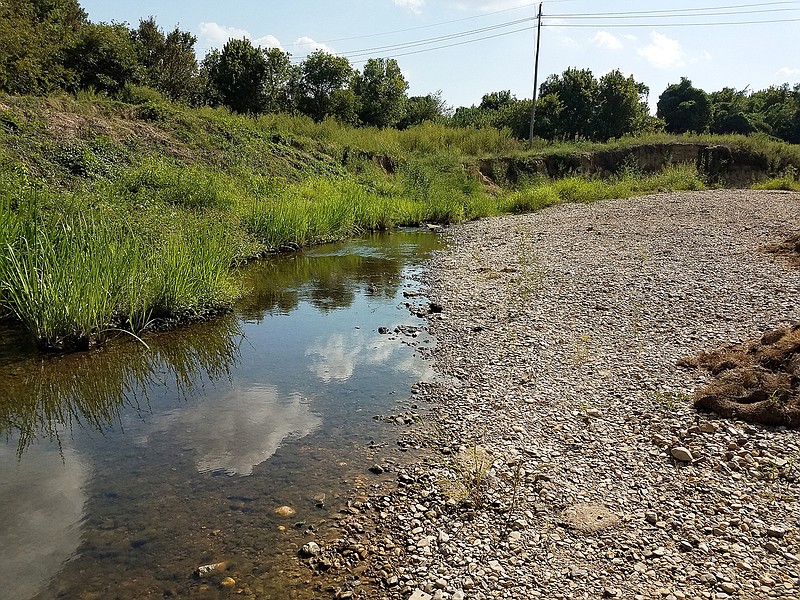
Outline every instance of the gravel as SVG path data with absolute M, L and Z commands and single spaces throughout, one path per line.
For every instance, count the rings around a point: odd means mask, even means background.
M 447 229 L 451 245 L 432 260 L 430 279 L 431 300 L 441 311 L 427 316 L 437 344 L 433 354 L 438 378 L 415 385 L 413 416 L 394 422 L 410 464 L 397 470 L 394 490 L 375 489 L 357 519 L 370 521 L 362 537 L 372 556 L 371 568 L 350 584 L 360 597 L 416 599 L 573 598 L 800 598 L 800 432 L 724 420 L 694 410 L 690 394 L 707 380 L 706 373 L 676 367 L 679 358 L 759 336 L 768 330 L 800 320 L 800 270 L 761 250 L 800 229 L 800 194 L 719 190 L 557 206 L 534 214 L 489 219 Z

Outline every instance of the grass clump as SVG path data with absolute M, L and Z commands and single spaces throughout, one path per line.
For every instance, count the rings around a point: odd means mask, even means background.
M 0 258 L 0 314 L 9 315 L 24 324 L 43 349 L 58 350 L 86 348 L 104 339 L 112 330 L 122 327 L 134 332 L 143 330 L 155 318 L 217 309 L 228 305 L 236 294 L 231 271 L 237 246 L 227 239 L 224 231 L 205 220 L 182 219 L 181 228 L 169 230 L 89 206 L 80 195 L 57 195 L 31 187 L 12 194 L 6 185 L 0 196 L 0 242 L 4 250 Z

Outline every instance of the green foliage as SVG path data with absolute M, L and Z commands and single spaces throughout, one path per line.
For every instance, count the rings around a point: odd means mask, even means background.
M 76 74 L 76 85 L 81 89 L 91 89 L 111 95 L 117 94 L 126 84 L 135 80 L 137 68 L 137 56 L 130 32 L 124 25 L 88 24 L 80 28 L 75 44 L 67 49 L 64 62 L 65 66 Z
M 365 64 L 361 73 L 356 74 L 353 87 L 360 100 L 359 116 L 363 124 L 382 128 L 396 126 L 403 117 L 406 109 L 406 93 L 408 85 L 395 59 L 370 59 Z
M 222 104 L 235 112 L 253 114 L 261 112 L 265 109 L 264 86 L 266 74 L 266 61 L 263 53 L 259 48 L 255 48 L 248 39 L 231 40 L 226 43 L 218 57 L 209 68 L 209 76 L 219 94 Z
M 87 15 L 80 7 L 77 0 L 52 0 L 47 2 L 34 0 L 6 0 L 0 3 L 0 90 L 13 94 L 43 94 L 73 86 L 74 75 L 64 63 L 65 52 L 75 41 L 77 33 L 87 22 Z
M 349 61 L 344 57 L 339 57 L 321 50 L 317 50 L 306 58 L 301 65 L 301 77 L 299 87 L 298 107 L 302 112 L 318 122 L 329 116 L 333 116 L 333 110 L 331 101 L 333 93 L 346 89 L 349 85 L 354 73 Z
M 150 213 L 151 221 L 138 219 L 133 213 L 115 214 L 115 208 L 92 207 L 82 195 L 57 195 L 28 186 L 20 188 L 25 182 L 6 175 L 0 193 L 0 242 L 4 249 L 0 263 L 0 312 L 11 314 L 24 324 L 42 347 L 50 349 L 69 349 L 85 347 L 104 338 L 110 329 L 123 325 L 134 331 L 142 330 L 154 316 L 168 316 L 217 308 L 229 304 L 235 293 L 230 270 L 238 247 L 225 230 L 207 219 L 180 216 L 180 228 L 169 229 L 169 213 Z
M 574 139 L 582 137 L 592 137 L 594 118 L 594 113 L 597 103 L 599 85 L 589 69 L 582 69 L 568 68 L 561 76 L 555 75 L 550 75 L 540 87 L 540 96 L 545 97 L 552 94 L 558 97 L 563 107 L 558 116 L 557 129 L 565 139 Z
M 398 129 L 404 129 L 425 123 L 438 123 L 443 121 L 450 114 L 451 110 L 443 99 L 440 90 L 434 94 L 429 94 L 425 96 L 417 96 L 409 98 L 406 103 L 406 110 L 404 115 L 397 125 Z
M 265 61 L 264 90 L 266 98 L 265 112 L 282 112 L 291 113 L 294 109 L 294 95 L 299 84 L 299 68 L 291 64 L 291 55 L 277 48 L 263 49 Z
M 173 100 L 187 101 L 197 93 L 198 79 L 198 65 L 194 49 L 196 37 L 177 28 L 166 35 L 156 22 L 154 16 L 140 21 L 139 26 L 132 34 L 139 65 L 143 72 L 141 81 Z
M 146 208 L 157 203 L 165 203 L 190 209 L 226 209 L 233 205 L 236 192 L 235 187 L 230 179 L 214 169 L 197 165 L 183 165 L 170 161 L 166 161 L 161 157 L 149 157 L 139 164 L 125 171 L 113 184 L 113 194 L 128 199 L 136 208 Z
M 642 131 L 649 115 L 649 110 L 646 102 L 649 90 L 644 84 L 636 82 L 632 76 L 626 77 L 618 70 L 613 70 L 600 78 L 598 88 L 596 106 L 593 118 L 593 126 L 594 138 L 603 141 Z
M 657 106 L 657 116 L 664 120 L 667 131 L 671 133 L 681 133 L 692 132 L 701 133 L 707 130 L 711 120 L 711 102 L 707 94 L 702 90 L 694 87 L 689 79 L 682 77 L 680 83 L 670 85 L 659 98 Z

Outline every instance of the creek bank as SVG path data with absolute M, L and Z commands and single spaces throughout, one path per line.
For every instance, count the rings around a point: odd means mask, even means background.
M 431 298 L 443 311 L 427 316 L 437 343 L 433 353 L 439 378 L 414 386 L 413 405 L 391 422 L 399 429 L 398 448 L 375 452 L 381 475 L 367 474 L 361 497 L 341 514 L 341 539 L 319 545 L 339 578 L 328 590 L 335 597 L 419 599 L 498 598 L 798 598 L 800 577 L 800 431 L 745 423 L 696 412 L 690 395 L 708 381 L 708 374 L 676 365 L 683 356 L 754 338 L 800 319 L 800 272 L 762 250 L 765 243 L 780 241 L 796 222 L 800 200 L 797 194 L 722 190 L 709 192 L 668 194 L 583 205 L 563 205 L 529 215 L 483 220 L 447 230 L 452 245 L 433 260 Z M 343 562 L 343 547 L 362 546 L 368 554 L 351 571 Z
M 645 173 L 659 172 L 669 166 L 688 163 L 696 165 L 699 172 L 711 181 L 730 187 L 746 187 L 780 171 L 788 165 L 772 165 L 766 155 L 755 151 L 718 144 L 688 143 L 674 143 L 652 144 L 643 143 L 625 148 L 612 149 L 593 152 L 555 153 L 538 156 L 523 156 L 486 159 L 478 161 L 477 167 L 480 174 L 493 183 L 501 185 L 515 185 L 529 177 L 542 176 L 554 179 L 573 174 L 604 177 L 618 175 L 626 169 L 635 169 Z

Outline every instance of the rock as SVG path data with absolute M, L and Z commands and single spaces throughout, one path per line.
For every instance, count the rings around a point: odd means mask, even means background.
M 656 524 L 658 520 L 657 513 L 650 511 L 645 513 L 645 519 L 648 523 L 652 524 Z
M 369 468 L 369 471 L 373 473 L 374 474 L 378 475 L 383 474 L 384 470 L 380 465 L 376 464 L 375 464 Z
M 408 600 L 432 600 L 433 596 L 424 592 L 419 589 L 415 589 L 411 595 Z
M 451 596 L 451 600 L 464 600 L 465 596 L 463 591 L 461 590 L 455 590 Z
M 679 446 L 671 449 L 671 455 L 677 460 L 683 462 L 692 462 L 694 459 L 692 454 L 690 450 L 684 447 Z
M 380 335 L 385 335 L 389 334 L 390 331 L 388 327 L 382 326 L 377 330 Z
M 475 583 L 473 579 L 471 577 L 467 576 L 462 581 L 462 586 L 464 590 L 470 590 L 474 588 L 475 587 Z
M 739 588 L 734 584 L 730 582 L 722 582 L 719 586 L 722 591 L 728 594 L 733 594 L 737 593 Z
M 221 580 L 220 585 L 227 588 L 231 588 L 235 586 L 236 582 L 233 578 L 229 577 L 226 577 Z
M 766 535 L 771 538 L 780 539 L 784 537 L 786 533 L 786 529 L 782 527 L 778 526 L 771 526 L 766 529 Z
M 301 557 L 308 558 L 318 556 L 321 551 L 320 547 L 316 542 L 312 541 L 305 544 L 300 548 L 299 553 Z
M 699 429 L 702 433 L 711 434 L 716 433 L 717 429 L 713 423 L 706 421 L 699 423 Z
M 217 563 L 209 564 L 201 566 L 195 569 L 194 573 L 197 577 L 204 578 L 216 573 L 223 571 L 227 568 L 227 562 L 219 562 Z
M 281 517 L 285 517 L 286 518 L 294 516 L 296 514 L 296 510 L 289 506 L 285 505 L 277 508 L 274 511 L 275 514 Z

